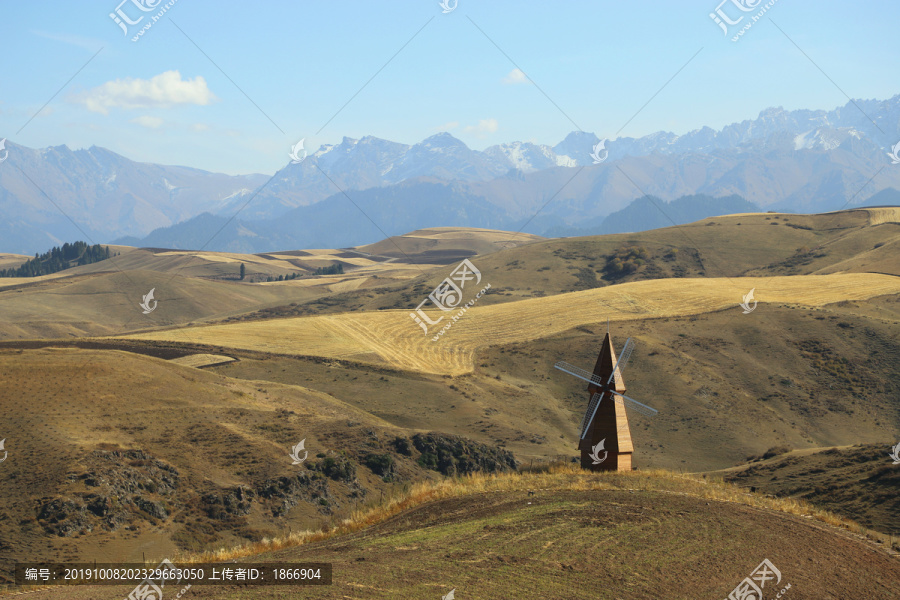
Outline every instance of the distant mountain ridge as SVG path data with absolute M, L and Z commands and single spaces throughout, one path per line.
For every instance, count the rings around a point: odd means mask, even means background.
M 110 151 L 95 146 L 85 150 L 70 150 L 66 145 L 35 150 L 6 141 L 8 157 L 0 166 L 0 240 L 4 251 L 29 254 L 69 241 L 88 238 L 92 243 L 103 242 L 124 234 L 146 234 L 157 228 L 186 220 L 205 210 L 214 210 L 232 198 L 246 197 L 266 181 L 265 175 L 230 176 L 184 167 L 135 162 Z
M 222 216 L 205 213 L 186 222 L 155 231 L 143 239 L 121 238 L 117 244 L 186 249 L 199 249 L 209 241 L 205 249 L 247 253 L 303 248 L 341 248 L 377 242 L 385 238 L 445 222 L 486 228 L 514 230 L 516 223 L 498 208 L 469 193 L 457 182 L 417 181 L 353 192 L 353 204 L 342 194 L 337 194 L 319 203 L 298 207 L 276 218 L 261 220 L 228 219 Z
M 718 198 L 700 194 L 682 197 L 668 203 L 658 198 L 647 196 L 636 199 L 625 208 L 609 215 L 598 224 L 591 227 L 574 228 L 558 227 L 548 229 L 545 233 L 545 237 L 566 237 L 638 232 L 694 222 L 709 217 L 729 214 L 762 212 L 759 206 L 736 195 Z
M 360 211 L 348 208 L 346 198 L 335 196 L 315 205 L 297 208 L 276 219 L 260 221 L 229 220 L 206 213 L 187 222 L 156 231 L 144 239 L 120 239 L 117 244 L 195 250 L 202 249 L 199 245 L 190 245 L 191 240 L 207 240 L 221 230 L 207 247 L 230 252 L 255 253 L 296 248 L 343 247 L 373 243 L 384 238 L 427 227 L 435 220 L 446 221 L 450 219 L 459 227 L 481 227 L 517 231 L 522 228 L 522 221 L 513 219 L 498 209 L 488 209 L 477 197 L 463 196 L 458 184 L 408 183 L 397 186 L 375 188 L 353 194 Z M 553 225 L 543 231 L 544 237 L 566 237 L 642 231 L 692 222 L 706 217 L 739 212 L 760 212 L 759 207 L 735 195 L 723 198 L 692 194 L 667 203 L 658 198 L 644 197 L 634 200 L 625 208 L 597 221 L 593 226 L 578 228 Z M 372 221 L 388 224 L 384 231 Z M 418 202 L 424 195 L 430 199 L 428 203 Z
M 107 243 L 113 238 L 138 240 L 155 230 L 185 223 L 205 212 L 251 223 L 243 237 L 278 235 L 262 224 L 338 196 L 355 198 L 362 191 L 408 185 L 380 195 L 403 198 L 420 183 L 455 184 L 441 199 L 460 206 L 442 212 L 450 221 L 435 221 L 418 225 L 492 227 L 496 224 L 528 224 L 525 231 L 540 234 L 552 227 L 592 227 L 636 198 L 649 194 L 669 202 L 692 193 L 722 198 L 736 194 L 762 208 L 806 212 L 834 210 L 890 187 L 900 189 L 900 169 L 892 167 L 885 153 L 900 137 L 900 94 L 886 101 L 857 100 L 831 111 L 765 109 L 754 119 L 731 124 L 718 131 L 706 127 L 680 135 L 662 131 L 639 138 L 606 139 L 607 160 L 595 165 L 590 153 L 599 139 L 593 133 L 573 132 L 553 147 L 526 142 L 509 142 L 477 151 L 447 133 L 439 133 L 411 146 L 369 136 L 320 147 L 299 164 L 288 163 L 274 175 L 227 176 L 188 168 L 137 163 L 102 148 L 73 151 L 64 146 L 35 151 L 8 142 L 9 160 L 0 165 L 0 207 L 7 218 L 0 224 L 0 251 L 30 254 L 66 240 L 90 238 L 92 242 Z M 397 214 L 377 225 L 393 232 Z M 201 245 L 208 239 L 182 240 L 180 244 Z M 476 215 L 491 222 L 473 221 Z M 40 191 L 28 179 L 41 183 Z

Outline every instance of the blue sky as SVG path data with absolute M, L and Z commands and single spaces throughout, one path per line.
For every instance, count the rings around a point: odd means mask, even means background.
M 554 145 L 578 127 L 602 137 L 637 137 L 661 130 L 683 133 L 706 125 L 716 128 L 753 117 L 767 107 L 830 109 L 845 104 L 849 97 L 885 99 L 900 93 L 896 24 L 900 22 L 900 3 L 885 0 L 860 7 L 834 1 L 802 2 L 780 0 L 735 43 L 709 17 L 719 0 L 620 2 L 601 0 L 564 2 L 459 0 L 456 10 L 444 15 L 436 0 L 227 3 L 179 0 L 134 43 L 130 39 L 165 3 L 145 14 L 128 0 L 120 8 L 131 20 L 147 15 L 125 35 L 110 16 L 121 0 L 28 3 L 9 0 L 0 4 L 4 54 L 0 82 L 0 136 L 31 148 L 66 144 L 72 149 L 100 145 L 134 160 L 187 166 L 227 173 L 272 173 L 287 164 L 290 147 L 304 137 L 307 149 L 365 134 L 411 144 L 445 129 L 476 150 L 514 139 Z M 733 20 L 743 14 L 728 0 L 721 8 Z M 517 64 L 541 89 L 516 75 Z

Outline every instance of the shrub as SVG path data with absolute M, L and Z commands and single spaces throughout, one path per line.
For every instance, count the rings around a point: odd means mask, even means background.
M 344 456 L 328 457 L 319 462 L 311 462 L 307 463 L 307 468 L 311 470 L 315 470 L 336 481 L 352 482 L 356 477 L 356 469 L 354 463 Z
M 394 462 L 394 458 L 389 454 L 375 455 L 377 454 L 369 454 L 364 460 L 364 464 L 375 474 L 380 476 L 386 480 L 390 478 L 393 472 Z
M 438 466 L 438 460 L 436 455 L 429 452 L 425 452 L 418 458 L 417 463 L 424 468 L 433 470 L 437 470 Z
M 629 246 L 618 249 L 612 255 L 608 256 L 604 272 L 607 278 L 614 279 L 626 276 L 637 271 L 639 267 L 643 266 L 647 259 L 647 252 L 645 248 L 638 246 Z
M 410 440 L 404 437 L 398 436 L 393 440 L 392 444 L 397 451 L 401 454 L 408 456 L 412 456 L 412 448 Z
M 790 452 L 791 448 L 787 446 L 775 446 L 766 451 L 762 456 L 763 459 L 767 459 L 776 456 Z

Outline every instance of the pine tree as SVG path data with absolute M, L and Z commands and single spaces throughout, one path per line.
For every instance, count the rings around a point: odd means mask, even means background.
M 60 247 L 54 247 L 44 254 L 35 253 L 34 258 L 14 269 L 8 269 L 0 271 L 0 277 L 33 277 L 53 273 L 73 267 L 73 261 L 78 265 L 83 265 L 101 261 L 110 258 L 110 249 L 99 245 L 89 246 L 84 242 L 77 241 L 72 244 L 65 243 Z

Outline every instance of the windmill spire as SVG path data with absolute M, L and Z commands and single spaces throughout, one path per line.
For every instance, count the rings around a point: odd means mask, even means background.
M 613 374 L 613 370 L 616 365 L 616 357 L 610 334 L 608 332 L 603 341 L 602 346 L 593 370 L 593 374 L 598 376 L 599 380 L 605 384 L 609 377 Z M 619 370 L 617 370 L 612 383 L 612 389 L 620 393 L 625 393 L 625 388 L 624 381 Z M 600 390 L 599 386 L 589 386 L 588 389 L 592 394 Z
M 616 371 L 608 388 L 593 384 L 588 385 L 588 391 L 591 396 L 598 393 L 603 394 L 592 418 L 585 426 L 585 434 L 579 442 L 582 467 L 592 470 L 631 470 L 631 456 L 634 450 L 624 405 L 611 394 L 610 390 L 622 393 L 626 392 L 623 378 L 619 369 L 615 369 L 617 360 L 610 333 L 606 333 L 592 374 L 605 384 Z M 607 457 L 601 463 L 597 463 L 591 453 L 597 451 L 597 447 Z

